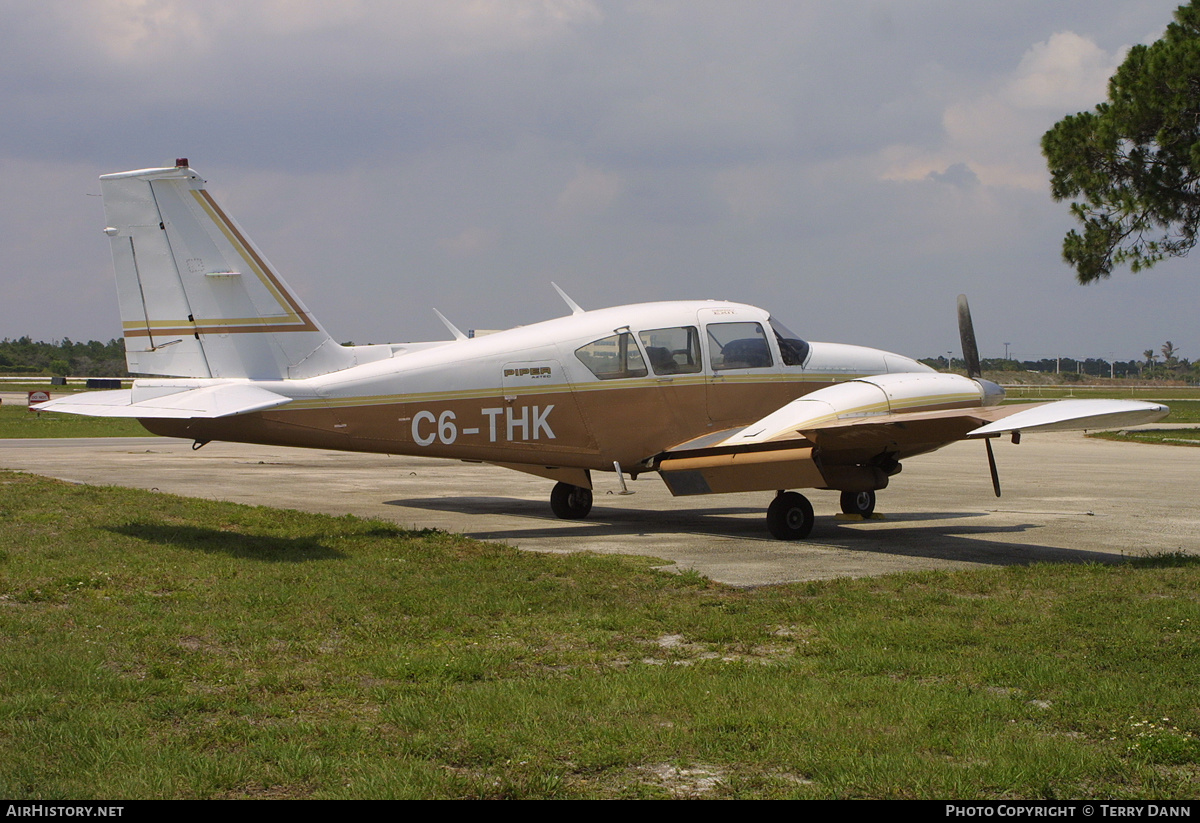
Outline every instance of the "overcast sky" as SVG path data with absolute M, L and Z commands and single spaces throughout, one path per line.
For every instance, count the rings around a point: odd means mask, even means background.
M 808 339 L 866 344 L 921 357 L 958 351 L 954 296 L 969 294 L 983 356 L 1054 357 L 1136 358 L 1170 338 L 1186 358 L 1200 358 L 1196 313 L 1200 276 L 1187 258 L 1083 288 L 1060 258 L 1061 236 L 1074 225 L 1066 204 L 1052 202 L 1038 139 L 1063 115 L 1094 107 L 1128 46 L 1160 37 L 1177 0 L 791 0 L 787 2 L 604 2 L 588 0 L 340 0 L 336 2 L 181 0 L 0 0 L 0 245 L 3 255 L 0 337 L 110 339 L 120 332 L 97 176 L 186 158 L 336 338 L 363 343 L 446 338 L 432 306 L 464 328 L 502 328 L 568 313 L 548 283 L 553 279 L 586 308 L 663 299 L 721 298 L 761 305 Z

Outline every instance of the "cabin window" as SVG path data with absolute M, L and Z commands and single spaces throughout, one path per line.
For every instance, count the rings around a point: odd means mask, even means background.
M 811 347 L 809 343 L 801 339 L 782 324 L 773 318 L 769 318 L 769 322 L 773 327 L 783 363 L 788 366 L 803 366 L 811 351 Z
M 625 331 L 584 345 L 575 351 L 576 357 L 599 379 L 603 380 L 647 376 L 648 372 L 641 353 L 632 334 Z
M 753 368 L 763 368 L 772 366 L 773 362 L 767 338 L 761 324 L 749 322 L 711 323 L 706 327 L 709 343 L 709 354 L 713 371 Z
M 652 369 L 656 375 L 699 373 L 702 369 L 698 331 L 694 326 L 666 328 L 640 331 L 639 337 L 644 347 Z

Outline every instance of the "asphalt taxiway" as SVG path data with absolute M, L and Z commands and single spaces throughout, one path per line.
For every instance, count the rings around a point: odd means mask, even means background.
M 1125 556 L 1180 551 L 1200 554 L 1200 508 L 1195 500 L 1200 472 L 1200 448 L 1120 443 L 1058 433 L 1027 435 L 1019 446 L 1002 441 L 995 445 L 1004 495 L 994 498 L 982 443 L 966 441 L 908 461 L 889 489 L 879 493 L 878 510 L 886 519 L 853 522 L 836 518 L 837 493 L 809 491 L 818 520 L 809 540 L 785 543 L 769 538 L 763 517 L 770 493 L 672 498 L 658 477 L 650 474 L 628 484 L 633 494 L 622 496 L 614 475 L 596 474 L 595 507 L 586 521 L 561 521 L 549 512 L 550 481 L 489 466 L 428 459 L 215 443 L 194 451 L 190 442 L 161 438 L 106 438 L 0 441 L 0 466 L 86 484 L 126 486 L 235 502 L 386 519 L 406 527 L 437 528 L 536 551 L 644 554 L 737 586 L 937 568 L 961 568 L 1040 562 L 1110 561 Z

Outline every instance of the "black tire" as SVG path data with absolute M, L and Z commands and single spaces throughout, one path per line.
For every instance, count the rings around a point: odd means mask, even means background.
M 781 540 L 802 540 L 811 533 L 815 519 L 811 503 L 803 495 L 793 492 L 787 492 L 776 496 L 767 510 L 767 527 L 774 538 Z
M 586 518 L 592 508 L 593 498 L 591 490 L 562 482 L 558 482 L 553 489 L 550 500 L 552 511 L 558 518 L 571 520 Z
M 860 515 L 865 518 L 870 518 L 876 507 L 876 493 L 872 491 L 857 492 L 843 491 L 840 497 L 840 505 L 843 513 Z

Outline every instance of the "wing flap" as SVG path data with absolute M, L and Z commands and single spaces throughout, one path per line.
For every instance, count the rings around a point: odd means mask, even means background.
M 134 402 L 132 390 L 93 392 L 52 400 L 38 406 L 38 410 L 61 412 L 89 416 L 135 418 L 219 418 L 263 410 L 291 402 L 290 398 L 255 385 L 243 384 L 225 384 L 187 389 Z

